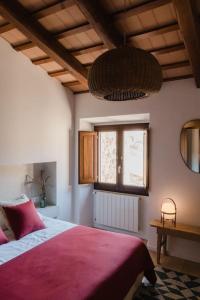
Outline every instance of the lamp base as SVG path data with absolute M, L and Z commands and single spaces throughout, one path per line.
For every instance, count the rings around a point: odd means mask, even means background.
M 164 228 L 165 223 L 171 223 L 172 225 L 172 226 L 176 227 L 176 215 L 175 215 L 174 219 L 168 219 L 164 217 L 166 216 L 162 215 L 161 216 L 161 222 Z

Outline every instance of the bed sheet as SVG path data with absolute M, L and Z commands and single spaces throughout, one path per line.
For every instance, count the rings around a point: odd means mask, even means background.
M 7 243 L 0 246 L 0 265 L 1 265 L 10 260 L 15 258 L 16 257 L 29 250 L 61 233 L 74 227 L 78 225 L 74 224 L 64 221 L 56 219 L 54 219 L 44 216 L 40 215 L 46 227 L 45 229 L 39 230 L 27 235 L 19 240 L 13 240 Z

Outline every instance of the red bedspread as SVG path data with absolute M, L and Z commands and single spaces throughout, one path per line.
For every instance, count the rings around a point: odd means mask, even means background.
M 154 267 L 148 252 L 145 246 L 139 239 L 126 235 L 113 233 L 81 226 L 78 226 L 61 234 L 6 263 L 0 266 L 0 300 L 81 300 L 85 299 L 106 300 L 122 300 L 127 293 L 139 273 L 144 271 L 147 278 L 154 284 L 155 280 Z

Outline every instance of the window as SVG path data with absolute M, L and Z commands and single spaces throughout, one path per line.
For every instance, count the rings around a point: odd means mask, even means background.
M 83 143 L 79 144 L 79 165 L 79 183 L 94 183 L 94 187 L 97 189 L 119 192 L 139 194 L 148 196 L 148 124 L 127 124 L 125 125 L 115 125 L 97 126 L 94 128 L 94 132 L 80 132 L 79 137 L 84 135 Z M 92 144 L 94 150 L 89 152 L 94 154 L 88 154 L 88 149 L 92 147 Z M 93 138 L 89 142 L 88 137 Z M 80 169 L 82 177 L 80 181 Z M 93 178 L 93 180 L 88 180 L 88 178 Z

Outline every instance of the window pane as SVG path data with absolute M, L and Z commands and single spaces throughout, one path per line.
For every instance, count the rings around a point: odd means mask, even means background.
M 146 184 L 145 179 L 146 181 L 145 171 L 145 167 L 146 163 L 145 159 L 146 155 L 145 156 L 146 149 L 145 145 L 146 137 L 146 132 L 142 130 L 136 130 L 132 131 L 124 131 L 123 134 L 124 141 L 123 146 L 123 183 L 124 185 L 133 186 L 139 186 L 144 187 Z
M 116 148 L 117 150 L 116 143 L 116 133 L 117 132 L 114 131 L 110 132 L 100 132 L 99 135 L 99 182 L 105 183 L 116 184 Z

